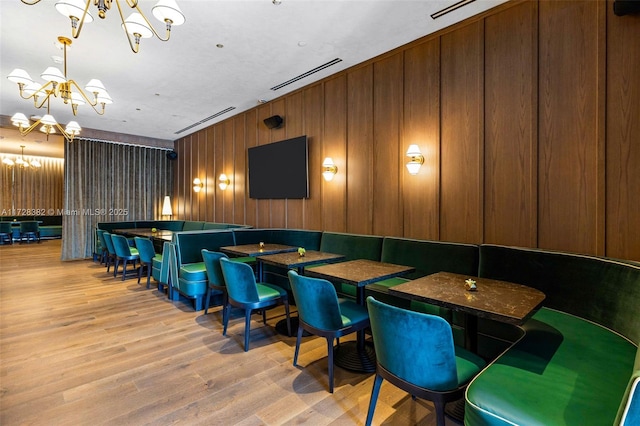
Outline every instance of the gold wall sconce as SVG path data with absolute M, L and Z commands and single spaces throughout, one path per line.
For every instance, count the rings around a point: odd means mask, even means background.
M 412 175 L 417 175 L 421 167 L 424 162 L 424 157 L 421 152 L 417 144 L 411 144 L 406 152 L 406 156 L 410 158 L 410 162 L 407 162 L 406 167 L 408 171 Z
M 331 157 L 326 157 L 324 160 L 322 165 L 323 169 L 323 173 L 322 173 L 325 180 L 326 181 L 332 181 L 334 177 L 338 170 L 337 166 L 336 166 Z
M 220 189 L 225 191 L 230 184 L 230 180 L 225 173 L 221 173 L 219 177 L 219 182 L 218 184 Z
M 170 198 L 168 195 L 164 197 L 161 214 L 163 216 L 172 216 L 172 208 Z
M 193 181 L 193 191 L 197 193 L 201 191 L 204 186 L 203 182 L 198 178 L 195 178 Z

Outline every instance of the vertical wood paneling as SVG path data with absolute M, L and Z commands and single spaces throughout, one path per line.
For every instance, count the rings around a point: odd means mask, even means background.
M 242 173 L 243 175 L 245 185 L 244 190 L 244 194 L 246 202 L 246 215 L 247 219 L 245 223 L 255 227 L 258 227 L 258 205 L 257 201 L 249 197 L 248 174 L 247 153 L 247 149 L 252 146 L 256 146 L 258 138 L 257 135 L 257 124 L 258 120 L 257 115 L 257 109 L 254 109 L 245 113 L 245 148 L 243 153 L 245 164 L 243 168 L 241 169 L 236 168 L 236 173 Z
M 223 201 L 223 223 L 232 222 L 234 217 L 234 199 L 233 188 L 229 187 L 223 191 L 218 186 L 220 174 L 224 173 L 228 175 L 232 176 L 234 156 L 234 120 L 226 120 L 224 123 L 225 138 L 221 141 L 223 146 L 223 160 L 220 168 L 217 169 L 215 174 L 212 178 L 214 181 L 213 185 L 217 191 L 221 194 Z
M 347 213 L 346 201 L 348 168 L 347 167 L 347 78 L 344 74 L 324 83 L 324 123 L 323 127 L 324 135 L 323 147 L 324 153 L 316 161 L 323 161 L 325 157 L 331 157 L 339 169 L 332 182 L 327 182 L 322 179 L 322 229 L 337 232 L 346 232 L 347 227 L 346 223 Z
M 218 206 L 216 202 L 215 191 L 210 189 L 209 185 L 211 178 L 215 176 L 215 163 L 216 159 L 215 142 L 215 127 L 209 127 L 203 132 L 204 142 L 204 146 L 198 156 L 205 161 L 206 179 L 208 183 L 204 201 L 205 203 L 205 221 L 215 221 L 215 213 Z
M 368 65 L 347 73 L 347 166 L 348 170 L 347 179 L 347 232 L 365 234 L 371 234 L 373 229 L 372 206 L 371 202 L 373 195 L 373 155 L 372 151 L 373 141 L 373 65 Z
M 536 135 L 537 111 L 534 95 L 536 84 L 534 63 L 536 54 L 534 18 L 535 3 L 527 2 L 487 18 L 485 25 L 485 196 L 484 202 L 485 234 L 484 242 L 488 243 L 521 246 L 536 246 L 536 195 L 537 147 Z
M 303 210 L 304 214 L 302 223 L 295 226 L 301 228 L 318 230 L 322 230 L 322 183 L 324 180 L 322 176 L 323 145 L 324 141 L 323 132 L 323 113 L 324 109 L 323 96 L 323 86 L 320 84 L 309 87 L 303 91 L 302 108 L 304 112 L 304 133 L 308 135 L 309 157 L 308 172 L 309 170 L 309 198 L 303 201 Z
M 263 122 L 264 119 L 273 115 L 271 112 L 271 105 L 266 104 L 257 108 L 257 121 L 254 125 L 257 130 L 257 137 L 255 145 L 263 145 L 271 142 L 271 130 L 266 128 Z M 271 227 L 271 215 L 273 214 L 271 208 L 271 200 L 256 200 L 257 208 L 257 227 Z
M 220 191 L 217 185 L 217 176 L 224 167 L 224 152 L 225 140 L 227 136 L 226 129 L 226 120 L 225 122 L 219 123 L 213 126 L 214 130 L 214 141 L 213 139 L 215 157 L 211 160 L 214 164 L 214 174 L 209 177 L 207 184 L 208 191 L 210 191 L 214 196 L 215 202 L 214 221 L 222 223 L 224 222 L 225 212 L 225 203 L 223 191 Z
M 246 195 L 246 158 L 245 135 L 245 119 L 246 113 L 233 118 L 234 128 L 233 151 L 233 160 L 232 165 L 227 174 L 231 181 L 231 186 L 226 190 L 233 194 L 234 212 L 233 223 L 242 224 L 247 223 L 246 206 L 248 198 Z
M 303 96 L 303 92 L 299 91 L 292 94 L 284 99 L 286 112 L 285 117 L 286 122 L 284 128 L 287 139 L 304 135 L 304 125 Z M 298 229 L 303 228 L 303 218 L 304 212 L 303 207 L 304 203 L 302 199 L 290 199 L 286 201 L 286 220 L 285 227 Z
M 270 218 L 269 227 L 285 228 L 287 221 L 287 200 L 279 199 L 275 200 L 270 200 Z M 285 99 L 279 99 L 271 103 L 271 115 L 280 115 L 287 121 L 285 110 Z M 274 142 L 286 139 L 287 123 L 285 122 L 282 127 L 270 130 L 270 138 L 269 142 Z M 295 126 L 295 120 L 291 120 L 293 125 Z
M 483 103 L 482 76 L 483 57 L 482 40 L 482 23 L 474 23 L 444 35 L 441 39 L 441 91 L 442 95 L 441 140 L 441 197 L 440 238 L 447 241 L 478 243 L 482 242 L 482 139 L 483 119 L 481 107 Z
M 174 148 L 178 156 L 173 162 L 173 193 L 171 194 L 172 206 L 172 219 L 180 219 L 184 218 L 183 205 L 184 191 L 187 186 L 187 183 L 184 177 L 185 171 L 182 158 L 184 155 L 184 138 L 177 140 L 174 144 Z
M 184 139 L 183 148 L 183 155 L 178 157 L 183 166 L 184 173 L 184 177 L 187 183 L 187 187 L 184 189 L 182 202 L 183 216 L 183 220 L 194 220 L 192 208 L 192 194 L 194 194 L 192 187 L 192 182 L 195 177 L 193 173 L 197 173 L 192 164 L 192 141 L 194 134 Z
M 597 145 L 598 35 L 597 2 L 562 2 L 541 2 L 539 6 L 540 26 L 540 72 L 539 163 L 539 246 L 544 248 L 596 254 L 597 232 Z
M 438 38 L 406 50 L 404 56 L 404 91 L 403 142 L 401 147 L 402 163 L 401 170 L 404 233 L 404 237 L 437 240 L 439 236 L 439 189 L 440 101 L 440 44 Z M 409 175 L 404 165 L 408 159 L 404 155 L 411 143 L 419 146 L 426 160 L 416 176 Z
M 611 0 L 607 4 L 608 15 L 607 24 L 607 80 L 606 121 L 607 125 L 606 138 L 606 195 L 606 234 L 607 238 L 606 251 L 608 257 L 640 260 L 640 203 L 638 195 L 640 191 L 640 57 L 640 15 L 630 15 L 618 17 L 611 13 Z
M 378 235 L 401 236 L 403 232 L 402 219 L 403 219 L 400 186 L 400 180 L 403 166 L 400 160 L 400 126 L 402 118 L 403 92 L 403 57 L 402 52 L 374 63 L 374 97 L 373 168 L 374 172 L 373 177 L 373 197 L 372 201 L 373 213 L 373 233 Z M 390 209 L 398 214 L 388 214 Z

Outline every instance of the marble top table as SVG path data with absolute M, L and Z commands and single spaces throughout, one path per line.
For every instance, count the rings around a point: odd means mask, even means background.
M 153 242 L 155 253 L 162 253 L 163 249 L 163 245 L 165 241 L 171 242 L 173 237 L 174 232 L 173 231 L 158 229 L 154 232 L 151 228 L 131 228 L 127 229 L 113 229 L 113 233 L 129 237 L 135 237 L 150 238 Z
M 369 284 L 413 272 L 415 268 L 407 266 L 362 259 L 330 264 L 305 269 L 305 275 L 328 280 L 333 282 L 350 284 L 357 287 L 357 303 L 365 305 L 364 294 L 364 287 Z M 376 368 L 375 353 L 372 345 L 365 345 L 364 336 L 364 331 L 358 331 L 357 336 L 357 342 L 343 342 L 334 355 L 334 363 L 348 370 L 367 373 L 374 372 Z
M 545 298 L 545 294 L 536 289 L 522 285 L 509 282 L 463 275 L 446 272 L 439 272 L 389 288 L 389 294 L 411 300 L 424 302 L 462 312 L 466 314 L 465 334 L 467 348 L 477 353 L 477 321 L 479 317 L 512 324 L 522 324 L 539 308 Z M 476 282 L 476 290 L 470 291 L 465 288 L 465 282 L 468 278 Z
M 254 257 L 273 254 L 289 252 L 295 252 L 297 253 L 298 247 L 280 244 L 266 243 L 257 243 L 253 244 L 250 244 L 220 247 L 220 251 L 228 255 L 233 256 L 246 257 L 244 256 Z M 262 262 L 257 262 L 257 277 L 258 281 L 263 281 L 263 271 Z

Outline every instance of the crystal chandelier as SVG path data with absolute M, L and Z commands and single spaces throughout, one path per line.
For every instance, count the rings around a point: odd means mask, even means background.
M 134 53 L 138 53 L 141 38 L 149 38 L 155 35 L 160 41 L 169 41 L 172 25 L 180 25 L 185 22 L 185 18 L 175 0 L 161 0 L 151 9 L 154 17 L 165 24 L 166 34 L 164 38 L 157 32 L 139 7 L 139 0 L 125 0 L 126 5 L 130 8 L 136 10 L 125 20 L 120 0 L 114 0 L 121 20 L 121 25 L 127 37 L 130 47 Z M 110 11 L 113 0 L 58 0 L 55 5 L 56 9 L 63 15 L 71 19 L 72 37 L 77 39 L 85 23 L 93 22 L 93 15 L 88 11 L 92 2 L 97 8 L 99 18 L 104 19 L 108 10 Z M 33 5 L 38 3 L 42 0 L 21 0 L 24 4 Z
M 55 67 L 48 67 L 40 76 L 46 81 L 42 85 L 33 81 L 27 72 L 22 69 L 15 69 L 6 77 L 18 85 L 20 96 L 24 99 L 33 99 L 35 108 L 47 107 L 47 114 L 32 124 L 23 113 L 16 113 L 11 118 L 12 124 L 18 127 L 23 137 L 39 125 L 42 124 L 41 130 L 48 135 L 54 133 L 56 128 L 62 133 L 67 140 L 72 141 L 75 135 L 79 134 L 81 128 L 76 121 L 71 121 L 64 130 L 50 113 L 50 104 L 51 98 L 61 98 L 65 104 L 70 104 L 73 115 L 77 115 L 78 106 L 88 104 L 100 115 L 104 114 L 106 105 L 113 102 L 101 81 L 96 79 L 91 79 L 87 84 L 84 89 L 92 95 L 87 95 L 75 80 L 67 78 L 67 48 L 71 44 L 71 40 L 65 37 L 58 37 L 58 41 L 62 44 L 64 52 L 64 73 Z

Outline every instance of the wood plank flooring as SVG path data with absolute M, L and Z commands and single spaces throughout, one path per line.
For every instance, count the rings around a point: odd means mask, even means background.
M 0 424 L 4 426 L 21 425 L 290 425 L 303 423 L 313 425 L 364 425 L 374 375 L 353 374 L 336 366 L 334 395 L 327 392 L 327 361 L 325 340 L 306 336 L 302 345 L 298 368 L 291 365 L 296 338 L 278 335 L 272 326 L 283 317 L 283 311 L 269 311 L 267 326 L 261 324 L 261 315 L 253 315 L 250 352 L 245 353 L 242 348 L 244 322 L 240 311 L 233 313 L 227 336 L 222 336 L 220 307 L 215 307 L 207 314 L 195 312 L 187 301 L 172 302 L 154 288 L 148 290 L 132 278 L 122 281 L 107 273 L 104 267 L 90 260 L 71 262 L 60 262 L 61 240 L 48 240 L 38 244 L 0 246 Z M 426 401 L 414 401 L 405 393 L 385 382 L 380 393 L 374 423 L 394 425 L 435 425 L 433 406 Z

